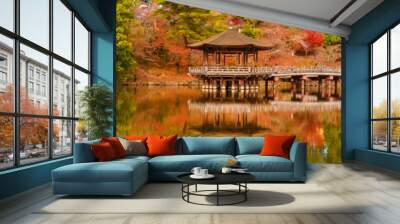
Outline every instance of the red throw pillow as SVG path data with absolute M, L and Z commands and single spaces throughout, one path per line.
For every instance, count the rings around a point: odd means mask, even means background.
M 174 155 L 176 154 L 176 150 L 175 145 L 176 145 L 177 135 L 173 135 L 175 136 L 149 136 L 146 141 L 148 148 L 148 156 L 155 157 L 153 156 L 170 155 Z
M 264 144 L 262 149 L 260 155 L 265 156 L 278 156 L 283 157 L 289 159 L 290 157 L 290 150 L 293 143 L 296 137 L 294 136 L 283 136 L 265 135 L 264 140 Z
M 125 157 L 126 155 L 126 151 L 121 143 L 117 137 L 103 137 L 101 140 L 101 142 L 106 142 L 110 143 L 114 151 L 117 158 Z
M 115 152 L 111 144 L 107 142 L 103 142 L 98 144 L 93 144 L 91 145 L 91 149 L 97 161 L 103 162 L 104 161 L 109 161 L 117 158 L 115 154 Z

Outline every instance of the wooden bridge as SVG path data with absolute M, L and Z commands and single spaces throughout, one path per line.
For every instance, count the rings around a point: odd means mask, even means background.
M 339 82 L 341 82 L 341 75 L 340 70 L 320 67 L 302 68 L 277 67 L 238 66 L 198 66 L 194 67 L 189 67 L 189 73 L 193 76 L 201 80 L 203 89 L 208 90 L 223 90 L 228 89 L 246 91 L 258 91 L 261 80 L 264 81 L 267 89 L 271 81 L 270 87 L 275 89 L 275 82 L 281 80 L 299 81 L 301 85 L 301 88 L 305 88 L 308 81 L 318 81 L 318 85 L 322 88 L 337 88 Z
M 301 81 L 301 89 L 305 88 L 307 80 L 318 80 L 318 85 L 330 88 L 333 80 L 336 87 L 341 75 L 339 70 L 321 67 L 305 68 L 277 67 L 260 66 L 259 52 L 272 49 L 273 47 L 265 43 L 247 36 L 232 28 L 213 36 L 199 42 L 188 45 L 188 48 L 194 50 L 201 50 L 203 55 L 202 66 L 189 67 L 188 73 L 202 81 L 203 89 L 208 90 L 226 90 L 224 89 L 247 91 L 258 91 L 260 85 L 260 81 L 265 81 L 265 86 L 268 87 L 268 82 L 272 80 L 272 88 L 274 88 L 274 82 L 281 79 L 288 80 L 296 79 Z

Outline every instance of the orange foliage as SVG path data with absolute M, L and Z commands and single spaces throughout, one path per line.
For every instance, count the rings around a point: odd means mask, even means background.
M 32 144 L 44 144 L 47 142 L 48 130 L 48 120 L 42 118 L 20 117 L 20 124 L 21 127 L 20 132 L 20 140 L 21 148 L 24 148 L 25 145 Z M 12 147 L 13 143 L 13 122 L 12 117 L 8 116 L 0 116 L 0 122 L 1 126 L 0 133 L 0 145 L 7 147 Z M 21 112 L 25 114 L 47 114 L 47 106 L 35 106 L 28 96 L 24 88 L 21 88 L 21 93 L 20 104 Z M 13 103 L 14 99 L 13 94 L 13 86 L 9 85 L 5 93 L 0 94 L 0 107 L 2 111 L 9 112 L 13 112 Z
M 178 35 L 173 38 L 170 33 L 171 23 L 161 16 L 153 11 L 159 6 L 155 3 L 146 5 L 142 5 L 135 10 L 135 19 L 131 26 L 132 32 L 130 36 L 130 41 L 133 46 L 135 58 L 137 62 L 134 73 L 138 83 L 145 83 L 154 82 L 158 83 L 187 82 L 192 80 L 192 77 L 188 76 L 188 65 L 202 65 L 202 52 L 197 50 L 190 50 L 186 47 L 187 41 Z M 322 34 L 314 31 L 305 30 L 267 22 L 261 22 L 256 25 L 257 29 L 262 30 L 261 35 L 257 36 L 258 40 L 274 47 L 273 49 L 259 52 L 258 66 L 279 66 L 302 67 L 322 66 L 334 68 L 340 68 L 340 61 L 341 51 L 340 46 L 332 46 L 322 47 L 324 38 Z M 241 18 L 233 16 L 226 16 L 226 24 L 229 26 L 240 26 L 243 22 Z
M 303 39 L 308 46 L 308 47 L 313 48 L 320 47 L 322 44 L 324 40 L 324 38 L 322 34 L 318 32 L 307 30 L 306 29 L 304 39 Z

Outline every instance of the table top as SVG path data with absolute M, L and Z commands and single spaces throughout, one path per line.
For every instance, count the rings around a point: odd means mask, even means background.
M 187 173 L 187 174 L 178 175 L 177 180 L 183 183 L 190 184 L 227 184 L 246 183 L 251 182 L 255 180 L 254 176 L 248 173 L 229 173 L 225 174 L 219 173 L 212 173 L 215 177 L 211 179 L 194 179 L 190 177 L 191 173 Z

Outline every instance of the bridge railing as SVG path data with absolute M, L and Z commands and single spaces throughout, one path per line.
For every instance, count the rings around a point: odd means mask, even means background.
M 207 74 L 205 75 L 230 74 L 234 73 L 237 74 L 269 74 L 292 73 L 340 73 L 340 69 L 328 68 L 319 66 L 317 67 L 306 67 L 298 68 L 278 66 L 271 67 L 263 66 L 258 66 L 254 67 L 248 66 L 190 66 L 189 69 L 189 73 L 194 74 Z
M 199 66 L 197 67 L 189 67 L 189 72 L 192 73 L 210 73 L 208 74 L 217 73 L 249 73 L 252 71 L 252 67 L 244 66 Z

